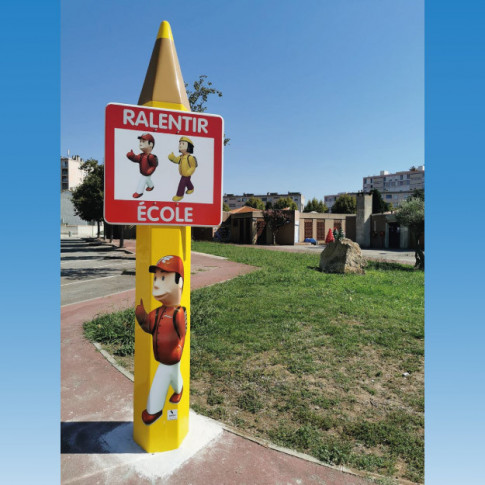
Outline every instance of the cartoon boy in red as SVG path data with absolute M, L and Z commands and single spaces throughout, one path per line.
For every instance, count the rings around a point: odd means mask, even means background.
M 127 158 L 134 162 L 139 164 L 140 176 L 139 182 L 136 191 L 133 195 L 133 198 L 138 198 L 142 196 L 146 185 L 146 191 L 152 191 L 154 187 L 151 177 L 158 165 L 158 160 L 157 156 L 151 153 L 154 147 L 155 142 L 154 138 L 151 134 L 147 133 L 138 137 L 139 141 L 139 147 L 142 153 L 135 155 L 132 149 L 127 155 Z
M 163 413 L 163 407 L 170 384 L 174 390 L 169 402 L 178 404 L 181 400 L 183 389 L 183 383 L 180 366 L 185 340 L 187 325 L 185 309 L 180 304 L 182 294 L 184 275 L 183 261 L 179 256 L 169 255 L 160 259 L 156 265 L 149 266 L 149 271 L 154 273 L 153 296 L 163 305 L 146 314 L 142 299 L 135 311 L 136 318 L 142 329 L 153 336 L 153 350 L 155 359 L 159 362 L 151 387 L 147 402 L 147 407 L 142 413 L 142 420 L 147 425 L 154 423 Z

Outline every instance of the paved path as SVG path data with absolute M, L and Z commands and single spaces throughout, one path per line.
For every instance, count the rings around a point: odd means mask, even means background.
M 209 483 L 259 485 L 296 484 L 362 485 L 369 482 L 358 476 L 265 446 L 230 432 L 216 422 L 192 413 L 190 417 L 190 431 L 179 449 L 170 452 L 154 454 L 147 454 L 132 441 L 132 415 L 133 383 L 106 360 L 93 345 L 83 338 L 82 323 L 98 314 L 134 306 L 134 289 L 61 308 L 61 475 L 63 484 L 137 484 L 205 485 Z M 197 288 L 252 271 L 252 267 L 205 255 L 193 254 L 192 288 Z
M 88 241 L 77 238 L 62 238 L 61 243 L 61 306 L 115 293 L 135 288 L 135 256 L 131 251 L 115 249 L 111 246 L 99 241 Z

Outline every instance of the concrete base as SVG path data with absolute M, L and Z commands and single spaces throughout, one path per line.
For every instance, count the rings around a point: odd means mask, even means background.
M 127 422 L 80 422 L 63 423 L 62 428 L 63 478 L 62 483 L 159 483 L 171 476 L 174 472 L 223 434 L 223 428 L 218 423 L 190 411 L 190 429 L 188 435 L 178 449 L 162 453 L 148 454 L 133 441 L 133 422 Z

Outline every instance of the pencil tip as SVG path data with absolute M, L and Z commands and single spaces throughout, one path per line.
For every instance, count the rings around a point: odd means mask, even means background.
M 138 104 L 159 107 L 164 107 L 170 109 L 186 110 L 190 112 L 190 107 L 181 70 L 176 52 L 175 45 L 170 25 L 167 21 L 163 21 L 160 26 L 152 53 L 144 83 L 139 97 Z

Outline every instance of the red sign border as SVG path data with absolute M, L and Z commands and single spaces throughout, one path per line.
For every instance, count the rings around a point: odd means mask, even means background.
M 105 110 L 105 159 L 104 182 L 104 202 L 103 207 L 104 219 L 111 224 L 165 226 L 213 227 L 219 225 L 222 220 L 222 184 L 224 121 L 220 115 L 190 112 L 169 109 L 117 103 L 109 103 Z M 131 129 L 115 118 L 121 116 L 122 108 L 129 108 L 135 110 L 135 114 L 141 111 L 147 112 L 184 114 L 201 118 L 212 118 L 219 120 L 207 135 L 189 130 L 183 132 L 183 135 L 210 138 L 214 139 L 214 176 L 213 197 L 214 203 L 210 204 L 184 202 L 162 201 L 124 200 L 114 199 L 114 133 L 116 128 Z M 136 212 L 141 203 L 148 209 L 153 206 L 170 208 L 175 214 L 187 207 L 193 208 L 193 219 L 196 223 L 179 222 L 178 218 L 175 222 L 151 221 L 144 222 L 136 220 Z M 177 130 L 146 128 L 153 133 L 178 134 Z M 133 220 L 129 217 L 123 220 L 120 216 L 134 213 Z M 144 131 L 139 127 L 134 127 L 132 131 Z

